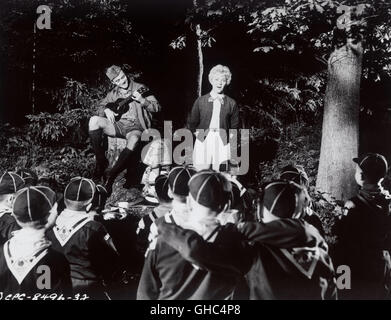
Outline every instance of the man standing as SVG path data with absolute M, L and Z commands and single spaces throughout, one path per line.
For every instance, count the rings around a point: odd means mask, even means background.
M 113 65 L 106 70 L 106 75 L 115 86 L 99 104 L 98 115 L 90 118 L 89 125 L 89 134 L 91 142 L 96 158 L 96 165 L 94 173 L 94 179 L 97 180 L 103 176 L 108 165 L 108 162 L 105 156 L 105 151 L 102 145 L 102 133 L 108 136 L 123 138 L 127 140 L 126 147 L 120 154 L 118 159 L 106 176 L 105 187 L 110 195 L 112 191 L 112 186 L 116 177 L 126 168 L 130 162 L 136 163 L 138 159 L 138 154 L 136 149 L 139 145 L 140 138 L 143 131 L 151 126 L 152 113 L 160 111 L 160 105 L 156 98 L 147 92 L 144 85 L 136 82 L 127 77 L 120 67 Z M 115 102 L 124 101 L 125 110 L 123 114 L 116 110 L 114 111 L 108 107 L 108 103 L 115 103 Z M 144 98 L 143 92 L 146 93 Z

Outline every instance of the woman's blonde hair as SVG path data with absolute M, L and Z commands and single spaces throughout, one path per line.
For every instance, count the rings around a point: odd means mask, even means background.
M 227 85 L 229 85 L 231 81 L 232 77 L 232 74 L 227 66 L 219 65 L 214 66 L 211 70 L 210 70 L 208 78 L 210 83 L 211 83 L 211 79 L 217 75 L 223 74 L 225 77 Z

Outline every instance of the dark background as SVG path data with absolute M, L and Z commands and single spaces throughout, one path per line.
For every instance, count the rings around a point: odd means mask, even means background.
M 32 113 L 32 87 L 33 43 L 36 43 L 35 114 L 42 111 L 57 112 L 57 107 L 49 91 L 64 86 L 64 76 L 94 86 L 100 83 L 109 84 L 104 73 L 105 68 L 113 64 L 129 64 L 133 70 L 143 72 L 139 80 L 150 87 L 163 106 L 163 120 L 173 120 L 175 127 L 182 127 L 196 95 L 196 84 L 198 65 L 194 35 L 184 23 L 187 10 L 192 7 L 192 0 L 142 0 L 122 1 L 128 8 L 118 17 L 132 22 L 132 36 L 123 34 L 116 17 L 107 13 L 90 20 L 84 18 L 91 8 L 80 6 L 78 1 L 69 1 L 69 8 L 59 8 L 59 1 L 37 1 L 5 0 L 0 3 L 0 22 L 2 26 L 0 36 L 0 122 L 18 126 L 28 123 L 24 115 Z M 270 55 L 252 52 L 255 45 L 250 36 L 246 34 L 245 26 L 228 20 L 212 32 L 216 41 L 211 48 L 203 47 L 204 57 L 203 95 L 209 90 L 208 73 L 211 67 L 219 63 L 230 67 L 233 75 L 232 82 L 226 93 L 241 103 L 251 101 L 256 95 L 263 96 L 256 86 L 257 80 L 267 77 L 288 81 L 299 73 L 310 75 L 327 69 L 325 65 L 313 59 L 310 51 L 299 55 L 280 53 Z M 361 115 L 361 141 L 360 146 L 363 151 L 378 151 L 391 156 L 390 147 L 383 141 L 391 135 L 391 112 L 385 108 L 391 100 L 391 81 L 386 76 L 377 84 L 362 82 L 362 105 L 380 107 L 382 111 L 369 115 L 363 111 Z M 38 4 L 49 4 L 53 7 L 52 18 L 52 30 L 38 30 L 34 39 L 33 25 L 38 16 L 35 11 Z M 186 48 L 182 50 L 173 50 L 168 44 L 182 33 L 188 36 Z M 71 58 L 72 53 L 91 50 L 92 54 L 77 62 Z M 85 33 L 85 37 L 77 37 L 73 33 Z

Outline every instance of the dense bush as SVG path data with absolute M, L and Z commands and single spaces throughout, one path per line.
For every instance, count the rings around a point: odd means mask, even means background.
M 89 147 L 77 148 L 69 146 L 58 147 L 58 145 L 53 146 L 38 144 L 31 138 L 29 134 L 25 134 L 27 128 L 17 129 L 0 128 L 3 150 L 3 155 L 0 159 L 0 169 L 2 172 L 6 170 L 15 170 L 18 168 L 25 167 L 36 171 L 39 177 L 49 182 L 52 187 L 57 191 L 62 192 L 66 184 L 73 176 L 91 176 L 94 165 L 94 157 Z
M 84 143 L 87 136 L 87 121 L 93 114 L 92 110 L 86 109 L 72 109 L 74 110 L 69 110 L 62 113 L 57 113 L 51 114 L 46 112 L 35 115 L 26 115 L 30 123 L 28 127 L 28 130 L 33 140 L 38 143 L 45 145 L 49 144 L 66 143 L 79 145 Z

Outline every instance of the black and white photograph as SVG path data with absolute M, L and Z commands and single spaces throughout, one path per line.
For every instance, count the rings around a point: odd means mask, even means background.
M 0 300 L 151 300 L 146 313 L 151 317 L 202 318 L 212 316 L 240 316 L 246 312 L 241 300 L 391 300 L 391 80 L 391 2 L 387 0 L 0 0 Z M 198 300 L 197 305 L 163 304 L 157 300 Z

